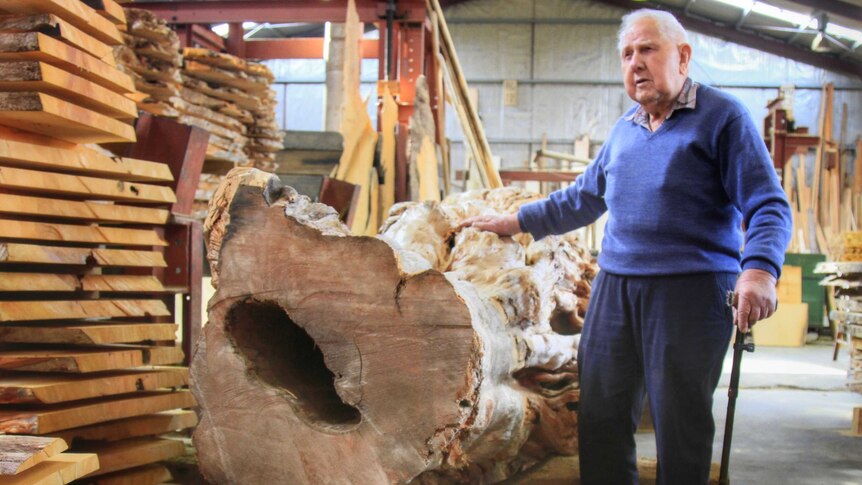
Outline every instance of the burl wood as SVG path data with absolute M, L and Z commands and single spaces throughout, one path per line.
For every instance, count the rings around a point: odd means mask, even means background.
M 218 291 L 209 304 L 209 319 L 191 365 L 192 389 L 200 406 L 201 421 L 193 436 L 201 469 L 212 483 L 370 484 L 494 483 L 551 455 L 576 453 L 578 383 L 575 357 L 580 326 L 596 269 L 588 253 L 572 235 L 533 241 L 529 235 L 510 238 L 459 227 L 464 218 L 479 214 L 510 213 L 537 196 L 512 188 L 451 196 L 442 202 L 396 204 L 378 237 L 353 237 L 332 208 L 311 202 L 266 173 L 236 168 L 215 194 L 207 222 L 208 256 L 218 277 Z

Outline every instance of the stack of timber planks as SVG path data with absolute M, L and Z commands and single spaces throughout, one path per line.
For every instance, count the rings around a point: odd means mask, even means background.
M 94 472 L 100 467 L 97 455 L 90 453 L 62 453 L 69 448 L 67 443 L 59 438 L 10 435 L 2 435 L 0 439 L 0 484 L 4 485 L 21 484 L 65 484 Z
M 862 262 L 825 262 L 817 264 L 814 272 L 825 276 L 820 285 L 832 287 L 834 292 L 834 305 L 829 317 L 836 327 L 836 355 L 840 345 L 846 345 L 850 353 L 849 386 L 853 391 L 862 393 Z
M 123 42 L 118 26 L 124 22 L 121 7 L 97 10 L 77 0 L 1 0 L 0 6 L 0 124 L 49 136 L 73 143 L 106 143 L 135 141 L 135 133 L 131 123 L 137 116 L 137 106 L 125 95 L 135 90 L 130 79 L 116 68 L 112 47 Z
M 205 166 L 204 172 L 210 172 L 221 163 L 226 162 L 237 165 L 252 166 L 270 171 L 274 170 L 274 152 L 280 150 L 283 146 L 278 128 L 274 121 L 275 92 L 269 87 L 274 78 L 270 70 L 262 64 L 246 61 L 235 56 L 199 48 L 187 48 L 183 50 L 184 64 L 182 73 L 184 86 L 184 100 L 200 111 L 202 117 L 206 116 L 204 128 L 211 132 L 210 146 L 207 157 L 209 167 Z
M 99 483 L 110 473 L 142 473 L 142 466 L 185 453 L 182 442 L 162 439 L 155 436 L 197 424 L 193 411 L 181 411 L 196 405 L 189 392 L 180 389 L 188 383 L 187 368 L 169 366 L 183 362 L 183 352 L 174 342 L 177 329 L 172 311 L 175 289 L 165 288 L 156 275 L 166 265 L 164 228 L 176 197 L 169 185 L 174 177 L 166 164 L 115 156 L 88 143 L 133 142 L 136 134 L 130 123 L 137 115 L 137 106 L 127 95 L 135 91 L 132 78 L 117 69 L 112 48 L 124 41 L 118 26 L 125 24 L 124 11 L 112 0 L 0 0 L 0 8 L 6 16 L 0 19 L 0 375 L 0 433 L 63 438 L 75 452 L 95 453 L 101 463 L 100 470 L 82 465 L 71 468 Z M 77 478 L 72 472 L 54 471 L 65 481 Z M 163 482 L 171 477 L 150 473 Z
M 179 39 L 175 32 L 169 28 L 165 21 L 158 18 L 149 11 L 140 9 L 124 8 L 127 21 L 126 31 L 123 35 L 124 44 L 115 47 L 115 54 L 122 69 L 133 77 L 135 86 L 138 92 L 134 96 L 139 108 L 156 115 L 174 118 L 180 117 L 179 105 L 181 104 L 180 93 L 181 82 L 180 69 L 182 62 Z

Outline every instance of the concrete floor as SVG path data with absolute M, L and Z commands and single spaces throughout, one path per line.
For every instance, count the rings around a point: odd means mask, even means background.
M 846 392 L 845 386 L 849 355 L 843 349 L 837 362 L 832 361 L 832 344 L 827 342 L 812 344 L 799 348 L 780 348 L 758 347 L 754 353 L 745 353 L 742 364 L 741 387 L 737 404 L 730 469 L 731 483 L 750 485 L 862 485 L 862 437 L 850 436 L 852 409 L 862 405 L 862 394 Z M 551 460 L 511 480 L 512 484 L 571 484 L 577 473 L 576 458 L 560 457 Z M 725 363 L 723 377 L 716 392 L 714 411 L 717 433 L 714 444 L 714 462 L 720 462 L 727 401 L 727 389 L 731 364 L 729 353 Z M 654 433 L 641 431 L 636 437 L 639 457 L 655 458 Z

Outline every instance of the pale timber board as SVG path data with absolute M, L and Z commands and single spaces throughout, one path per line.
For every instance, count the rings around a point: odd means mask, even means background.
M 188 75 L 208 82 L 228 87 L 232 87 L 249 92 L 257 92 L 266 90 L 269 86 L 267 80 L 258 76 L 247 74 L 241 71 L 229 71 L 213 66 L 190 60 L 186 60 L 183 67 L 183 72 Z
M 91 345 L 101 344 L 132 343 L 150 341 L 170 341 L 176 338 L 177 325 L 169 323 L 130 323 L 109 325 L 100 323 L 99 325 L 31 326 L 0 325 L 0 341 L 10 343 L 29 343 Z
M 76 47 L 39 32 L 27 32 L 23 33 L 8 33 L 0 34 L 0 61 L 39 61 L 49 63 L 120 94 L 131 93 L 135 91 L 134 83 L 131 77 L 110 64 Z
M 0 350 L 0 369 L 7 370 L 41 372 L 56 372 L 83 373 L 132 368 L 144 366 L 143 353 L 133 348 L 113 351 L 94 350 Z
M 215 52 L 209 49 L 190 47 L 183 48 L 183 55 L 186 59 L 228 70 L 238 70 L 243 71 L 251 75 L 260 76 L 270 83 L 274 82 L 274 77 L 271 71 L 261 64 L 249 62 L 233 55 Z
M 96 454 L 88 453 L 63 453 L 50 458 L 27 470 L 17 475 L 0 477 L 0 485 L 55 485 L 66 484 L 95 472 L 99 467 L 99 461 Z
M 113 23 L 121 27 L 127 23 L 125 12 L 123 8 L 119 4 L 112 0 L 81 0 L 87 5 L 95 10 L 98 14 L 103 16 Z
M 111 157 L 90 148 L 60 141 L 54 138 L 50 138 L 0 126 L 0 165 L 25 168 L 44 169 L 55 171 L 88 175 L 105 176 L 126 181 L 151 182 L 170 182 L 174 179 L 167 164 L 129 158 Z
M 0 0 L 0 9 L 17 14 L 34 14 L 47 13 L 55 15 L 61 18 L 97 39 L 109 45 L 119 45 L 123 43 L 121 35 L 116 25 L 79 0 Z
M 84 291 L 123 292 L 165 292 L 166 290 L 162 283 L 157 277 L 150 275 L 86 275 L 82 277 L 82 287 Z
M 0 374 L 0 404 L 22 404 L 27 403 L 54 404 L 92 398 L 168 388 L 177 388 L 188 385 L 188 369 L 181 367 L 166 367 L 150 370 L 116 371 L 94 375 L 64 374 L 66 375 L 11 372 Z
M 78 291 L 81 287 L 80 281 L 76 275 L 66 274 L 44 273 L 14 273 L 0 272 L 0 291 L 35 292 L 69 292 Z
M 94 225 L 76 225 L 13 220 L 0 218 L 0 238 L 45 241 L 58 241 L 105 245 L 136 246 L 168 246 L 167 242 L 151 229 L 132 229 L 109 227 L 102 227 Z
M 193 407 L 197 404 L 189 391 L 147 391 L 129 395 L 112 397 L 45 406 L 37 409 L 6 407 L 0 411 L 0 431 L 23 434 L 48 434 L 63 430 L 70 429 L 113 420 L 155 413 L 172 409 Z
M 160 435 L 166 433 L 194 427 L 198 421 L 194 411 L 182 410 L 177 409 L 98 424 L 62 431 L 54 434 L 70 442 L 75 439 L 106 441 L 115 441 L 135 437 Z
M 137 118 L 137 110 L 134 101 L 73 73 L 47 63 L 35 61 L 11 61 L 0 64 L 0 90 L 11 92 L 40 92 L 49 94 L 110 117 L 125 120 Z
M 169 316 L 170 312 L 163 301 L 159 300 L 50 300 L 46 301 L 0 301 L 0 323 L 19 321 L 52 320 L 94 318 L 140 317 L 147 316 Z
M 113 267 L 118 266 L 141 267 L 166 267 L 167 264 L 162 253 L 157 251 L 145 251 L 110 249 L 71 248 L 28 244 L 6 243 L 0 242 L 0 263 L 54 264 L 77 265 L 86 265 L 93 261 L 97 266 Z
M 99 454 L 100 468 L 96 475 L 108 473 L 154 463 L 183 455 L 186 451 L 183 442 L 178 440 L 145 437 L 143 438 L 133 438 L 128 440 L 105 443 L 90 443 L 83 445 L 80 449 Z
M 54 199 L 0 193 L 0 213 L 30 216 L 37 216 L 99 222 L 113 222 L 162 225 L 166 223 L 170 215 L 169 210 L 118 205 L 111 203 Z
M 18 474 L 68 449 L 67 443 L 60 438 L 10 435 L 2 435 L 0 439 L 0 480 L 3 475 L 13 475 Z
M 95 199 L 170 204 L 176 202 L 176 196 L 170 188 L 152 185 L 76 175 L 52 173 L 8 167 L 0 167 L 0 188 L 16 190 L 87 197 L 91 200 Z
M 121 121 L 44 93 L 30 92 L 16 92 L 12 93 L 0 92 L 0 124 L 22 129 L 32 132 L 52 136 L 75 143 L 122 143 L 135 141 L 135 132 L 132 126 Z
M 117 68 L 112 47 L 100 41 L 60 18 L 49 14 L 39 14 L 26 17 L 10 17 L 0 18 L 0 32 L 15 33 L 22 33 L 34 31 L 42 33 L 63 41 L 69 45 L 82 50 L 111 66 Z
M 172 475 L 167 468 L 161 465 L 151 464 L 111 473 L 102 476 L 94 477 L 91 482 L 95 485 L 156 485 L 165 483 L 173 479 Z

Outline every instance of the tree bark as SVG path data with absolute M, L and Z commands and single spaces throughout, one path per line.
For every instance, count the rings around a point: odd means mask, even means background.
M 458 225 L 471 215 L 511 212 L 538 197 L 513 188 L 454 195 L 439 203 L 398 203 L 377 237 L 352 237 L 332 208 L 311 202 L 264 172 L 236 168 L 217 191 L 206 223 L 208 254 L 219 289 L 209 304 L 209 319 L 191 365 L 192 388 L 199 403 L 201 420 L 193 436 L 202 472 L 215 483 L 370 484 L 395 483 L 490 483 L 499 481 L 551 455 L 575 453 L 578 393 L 576 355 L 578 335 L 596 267 L 573 234 L 534 241 L 528 234 L 509 239 Z

